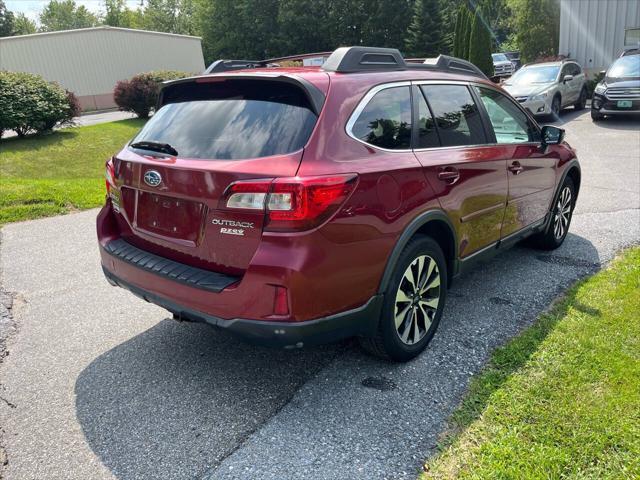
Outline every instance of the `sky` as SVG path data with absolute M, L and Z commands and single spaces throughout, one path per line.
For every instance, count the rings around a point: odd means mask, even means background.
M 5 0 L 5 4 L 8 10 L 15 12 L 22 12 L 30 18 L 37 21 L 40 12 L 49 1 L 50 0 Z M 77 5 L 84 5 L 89 10 L 94 13 L 104 12 L 104 0 L 75 0 Z M 125 0 L 130 8 L 135 8 L 140 4 L 140 0 Z

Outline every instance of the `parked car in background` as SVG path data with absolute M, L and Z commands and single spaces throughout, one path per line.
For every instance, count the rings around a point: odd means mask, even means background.
M 522 65 L 521 63 L 520 56 L 520 52 L 514 51 L 510 52 L 504 52 L 504 53 L 514 66 L 514 71 L 516 71 L 520 69 Z
M 585 108 L 587 97 L 587 90 L 585 84 L 585 75 L 580 65 L 571 59 L 559 61 L 525 65 L 503 84 L 504 88 L 524 107 L 528 109 L 533 115 L 557 117 L 563 108 L 571 106 L 578 110 Z
M 508 57 L 503 53 L 493 53 L 492 56 L 494 71 L 494 77 L 509 77 L 514 73 L 515 69 L 514 65 Z
M 591 116 L 594 121 L 598 121 L 607 116 L 635 114 L 640 113 L 640 52 L 636 48 L 636 53 L 625 53 L 610 66 L 601 82 L 596 85 L 591 104 Z
M 169 310 L 177 319 L 209 323 L 258 343 L 293 348 L 357 335 L 370 353 L 403 362 L 419 354 L 431 340 L 440 320 L 451 280 L 477 263 L 529 236 L 532 246 L 549 250 L 559 247 L 565 239 L 580 186 L 580 168 L 574 150 L 563 140 L 564 130 L 551 126 L 540 127 L 513 99 L 468 61 L 442 56 L 417 64 L 407 64 L 397 49 L 346 47 L 335 50 L 321 67 L 269 68 L 271 62 L 221 62 L 207 74 L 164 84 L 157 111 L 136 137 L 106 164 L 107 200 L 96 221 L 103 270 L 109 281 Z

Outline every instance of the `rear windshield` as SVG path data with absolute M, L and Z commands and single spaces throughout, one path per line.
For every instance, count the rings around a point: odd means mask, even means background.
M 181 158 L 206 159 L 240 159 L 261 157 L 289 153 L 301 149 L 307 141 L 317 119 L 303 91 L 294 85 L 264 80 L 230 80 L 208 83 L 190 83 L 176 86 L 168 91 L 166 101 L 170 102 L 158 110 L 131 143 L 146 141 L 172 145 Z

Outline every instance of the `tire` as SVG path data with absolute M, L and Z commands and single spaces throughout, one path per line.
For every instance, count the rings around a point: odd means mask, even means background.
M 557 95 L 553 98 L 552 102 L 551 107 L 550 119 L 555 120 L 559 119 L 561 108 L 561 99 L 559 95 Z
M 574 105 L 574 109 L 579 111 L 584 109 L 586 105 L 587 97 L 587 92 L 584 86 L 577 101 Z
M 561 246 L 567 235 L 570 225 L 575 204 L 575 187 L 571 178 L 566 177 L 559 191 L 557 198 L 555 197 L 551 220 L 546 231 L 542 232 L 531 237 L 529 244 L 535 248 L 546 250 L 552 250 Z
M 592 108 L 591 111 L 591 117 L 594 122 L 597 122 L 603 119 L 604 117 L 601 113 L 596 110 Z
M 421 353 L 426 347 L 436 331 L 445 305 L 447 285 L 447 267 L 444 255 L 438 243 L 428 236 L 417 235 L 406 245 L 399 258 L 384 296 L 384 301 L 376 335 L 370 338 L 361 338 L 360 342 L 364 349 L 375 356 L 399 362 L 406 362 Z M 418 290 L 414 287 L 417 276 Z

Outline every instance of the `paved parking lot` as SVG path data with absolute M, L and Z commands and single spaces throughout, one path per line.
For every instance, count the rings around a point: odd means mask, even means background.
M 426 352 L 410 364 L 391 364 L 368 357 L 351 341 L 303 351 L 280 351 L 250 347 L 206 326 L 168 321 L 165 312 L 107 284 L 101 275 L 94 233 L 95 211 L 11 225 L 3 227 L 0 248 L 0 272 L 3 288 L 13 294 L 12 323 L 0 314 L 0 333 L 9 334 L 6 355 L 0 369 L 0 440 L 7 462 L 2 473 L 9 479 L 187 479 L 300 479 L 415 478 L 423 459 L 434 451 L 445 421 L 463 395 L 470 378 L 481 369 L 491 350 L 525 327 L 568 285 L 609 261 L 619 249 L 640 241 L 640 120 L 616 120 L 593 124 L 587 112 L 566 112 L 561 119 L 567 131 L 567 140 L 578 149 L 583 169 L 582 189 L 568 239 L 561 249 L 548 254 L 516 246 L 454 284 L 439 331 Z

